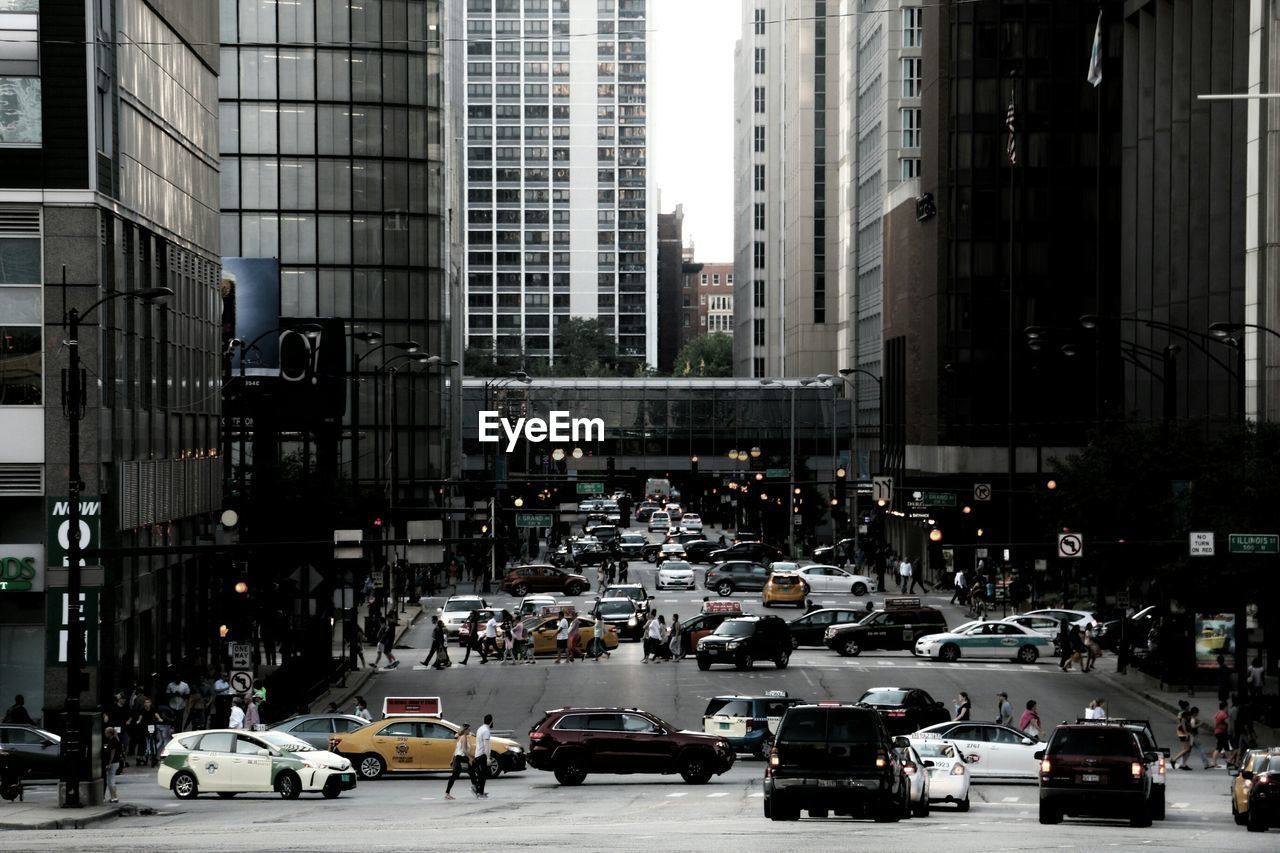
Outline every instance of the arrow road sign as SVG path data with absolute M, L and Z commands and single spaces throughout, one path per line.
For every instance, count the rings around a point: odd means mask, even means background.
M 1083 535 L 1075 533 L 1062 533 L 1058 535 L 1058 541 L 1057 552 L 1059 557 L 1068 558 L 1078 558 L 1082 556 L 1083 552 Z
M 977 483 L 974 485 L 973 496 L 975 501 L 990 501 L 992 497 L 992 487 L 990 483 Z
M 887 503 L 891 503 L 893 495 L 893 477 L 873 477 L 873 499 L 877 501 L 883 500 Z

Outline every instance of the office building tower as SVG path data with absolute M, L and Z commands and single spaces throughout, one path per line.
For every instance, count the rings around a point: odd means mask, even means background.
M 467 273 L 467 349 L 535 370 L 553 366 L 558 348 L 557 328 L 570 317 L 594 318 L 616 339 L 618 355 L 637 364 L 656 365 L 658 358 L 656 200 L 647 155 L 647 0 L 468 0 L 466 14 Z

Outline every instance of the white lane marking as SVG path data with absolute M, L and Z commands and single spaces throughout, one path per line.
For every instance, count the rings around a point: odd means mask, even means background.
M 1189 803 L 1183 802 L 1171 803 L 1170 806 L 1171 808 L 1180 809 L 1185 809 L 1189 807 Z
M 748 795 L 749 798 L 763 798 L 764 796 L 763 792 L 756 792 Z
M 707 795 L 708 798 L 714 798 L 725 797 L 729 794 L 725 792 L 719 792 L 717 793 L 712 793 Z
M 688 793 L 680 792 L 673 792 L 675 793 L 670 793 L 665 796 L 668 798 L 679 798 L 686 797 Z
M 1010 796 L 1002 798 L 1002 802 L 1009 803 L 1015 803 L 1020 801 L 1020 797 L 1016 796 Z

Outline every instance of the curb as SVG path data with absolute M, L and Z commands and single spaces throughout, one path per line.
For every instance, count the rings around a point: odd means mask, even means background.
M 0 822 L 0 831 L 31 831 L 54 830 L 81 829 L 120 817 L 146 815 L 154 813 L 152 809 L 129 804 L 123 804 L 98 813 L 81 817 L 58 818 L 36 823 L 8 823 Z

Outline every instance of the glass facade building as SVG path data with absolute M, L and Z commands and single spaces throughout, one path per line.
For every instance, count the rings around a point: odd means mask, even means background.
M 443 33 L 440 0 L 302 0 L 288 4 L 265 0 L 222 0 L 220 98 L 222 242 L 223 256 L 278 257 L 281 265 L 280 316 L 293 318 L 336 317 L 348 321 L 348 331 L 381 333 L 384 342 L 416 341 L 421 353 L 448 356 L 445 332 L 444 154 L 441 127 Z M 399 352 L 388 346 L 355 367 L 340 454 L 344 473 L 366 483 L 388 477 L 386 447 L 411 448 L 397 454 L 401 483 L 440 477 L 444 464 L 443 408 L 439 373 L 406 368 L 386 373 L 381 366 Z M 386 428 L 392 418 L 387 400 L 397 395 L 395 444 Z M 353 366 L 367 348 L 355 344 L 348 358 Z M 361 433 L 353 460 L 351 434 Z

